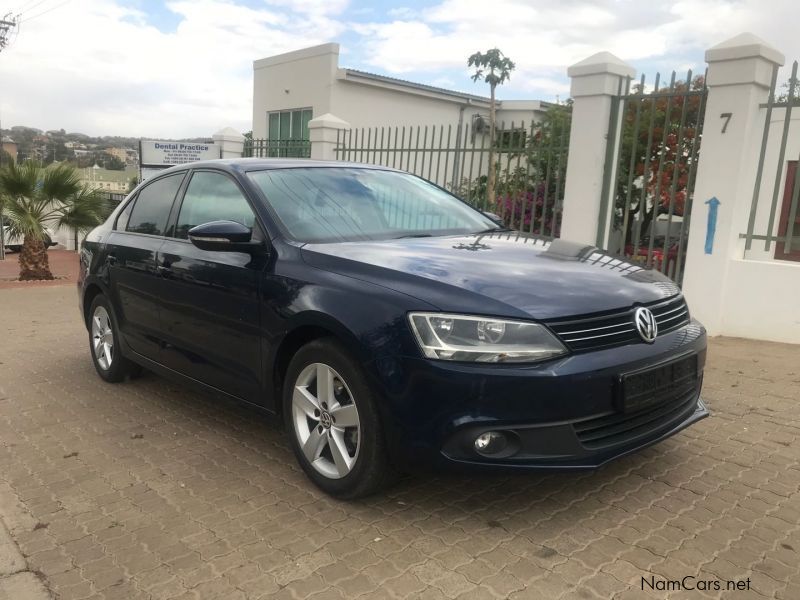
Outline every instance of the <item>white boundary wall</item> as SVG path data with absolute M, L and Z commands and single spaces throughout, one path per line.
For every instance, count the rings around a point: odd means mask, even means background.
M 708 50 L 708 95 L 700 161 L 693 204 L 684 285 L 684 291 L 694 315 L 704 323 L 711 335 L 726 335 L 800 344 L 800 263 L 774 259 L 774 241 L 770 252 L 764 252 L 764 241 L 754 240 L 750 251 L 745 252 L 745 240 L 740 237 L 747 230 L 764 127 L 767 111 L 762 105 L 767 102 L 773 68 L 784 63 L 783 55 L 752 34 L 741 34 Z M 756 234 L 764 234 L 773 193 L 782 123 L 773 122 L 783 116 L 783 110 L 773 110 L 770 134 L 757 208 Z M 786 175 L 786 160 L 796 160 L 800 149 L 800 123 L 796 121 L 790 131 L 788 150 L 780 175 L 780 204 Z M 705 252 L 709 206 L 704 203 L 712 197 L 719 198 L 718 218 L 712 253 Z M 733 113 L 727 128 L 722 132 L 722 113 Z M 777 234 L 777 218 L 772 234 Z
M 767 102 L 773 67 L 784 64 L 784 56 L 755 35 L 744 33 L 710 48 L 705 55 L 708 63 L 708 94 L 700 159 L 692 209 L 683 288 L 693 315 L 707 327 L 709 334 L 735 336 L 800 344 L 800 263 L 774 259 L 774 241 L 770 252 L 764 252 L 764 241 L 754 240 L 750 251 L 745 252 L 745 240 L 740 237 L 747 229 L 766 112 L 761 105 Z M 618 78 L 635 74 L 632 68 L 608 53 L 599 53 L 569 68 L 574 101 L 562 231 L 563 237 L 592 245 L 596 244 L 611 104 L 610 97 L 616 94 Z M 772 198 L 784 110 L 774 108 L 759 199 L 755 234 L 764 234 Z M 800 109 L 795 109 L 797 117 L 792 119 L 785 161 L 796 160 L 800 154 Z M 712 253 L 705 252 L 709 207 L 705 202 L 714 196 L 720 201 Z M 786 175 L 786 161 L 781 168 L 780 204 Z M 724 133 L 721 114 L 733 113 Z M 608 241 L 608 228 L 600 236 Z M 772 234 L 777 233 L 777 218 Z

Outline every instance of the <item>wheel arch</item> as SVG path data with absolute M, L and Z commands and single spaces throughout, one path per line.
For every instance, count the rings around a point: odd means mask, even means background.
M 98 283 L 89 283 L 86 287 L 83 293 L 82 310 L 83 311 L 84 323 L 88 330 L 91 315 L 89 314 L 92 303 L 97 296 L 103 294 L 104 292 L 103 288 Z
M 355 334 L 342 324 L 331 317 L 320 313 L 307 313 L 296 320 L 293 327 L 287 331 L 276 348 L 272 356 L 270 373 L 271 377 L 271 390 L 275 399 L 274 406 L 275 411 L 280 414 L 283 410 L 282 403 L 285 376 L 292 358 L 300 348 L 314 340 L 324 338 L 332 338 L 341 344 L 351 353 L 360 360 L 364 359 L 362 350 Z

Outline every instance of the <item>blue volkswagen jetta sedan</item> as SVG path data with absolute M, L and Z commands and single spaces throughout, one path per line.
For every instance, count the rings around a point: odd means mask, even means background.
M 336 497 L 354 498 L 376 491 L 399 472 L 422 466 L 505 469 L 589 469 L 665 438 L 708 415 L 699 397 L 706 351 L 705 329 L 692 318 L 678 287 L 663 275 L 608 255 L 591 245 L 544 239 L 507 230 L 441 188 L 404 172 L 363 165 L 280 159 L 244 159 L 193 163 L 165 170 L 137 187 L 104 224 L 90 233 L 81 252 L 80 311 L 88 329 L 91 355 L 99 376 L 116 383 L 143 367 L 282 416 L 299 463 L 314 483 Z

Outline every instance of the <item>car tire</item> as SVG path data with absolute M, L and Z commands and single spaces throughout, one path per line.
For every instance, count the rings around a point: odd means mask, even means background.
M 286 428 L 297 460 L 307 475 L 318 487 L 331 496 L 342 499 L 354 499 L 370 495 L 390 485 L 397 476 L 387 457 L 380 418 L 376 406 L 376 399 L 358 362 L 334 339 L 325 338 L 312 341 L 301 348 L 292 359 L 286 373 L 283 394 L 283 412 Z M 328 381 L 329 394 L 319 388 L 320 379 Z
M 113 309 L 105 296 L 99 293 L 94 299 L 90 308 L 88 326 L 90 351 L 95 368 L 102 379 L 110 383 L 117 383 L 122 381 L 127 377 L 139 375 L 140 367 L 123 356 L 120 350 L 121 346 L 117 321 Z

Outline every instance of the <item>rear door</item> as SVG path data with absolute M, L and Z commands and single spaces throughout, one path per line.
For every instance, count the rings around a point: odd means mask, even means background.
M 164 365 L 231 394 L 255 402 L 260 402 L 261 359 L 259 305 L 259 275 L 267 264 L 267 252 L 253 256 L 243 252 L 217 252 L 201 250 L 188 241 L 188 231 L 195 226 L 215 220 L 237 221 L 253 228 L 253 238 L 264 238 L 244 192 L 233 178 L 223 172 L 211 170 L 196 170 L 191 174 L 176 219 L 160 252 L 159 264 L 162 276 L 161 301 L 165 340 L 161 361 Z
M 112 299 L 119 324 L 120 330 L 128 346 L 136 352 L 153 360 L 158 360 L 162 336 L 158 301 L 160 280 L 157 268 L 157 255 L 164 241 L 164 235 L 174 201 L 185 177 L 185 171 L 161 177 L 144 186 L 128 204 L 118 218 L 113 231 L 106 242 L 106 254 Z

